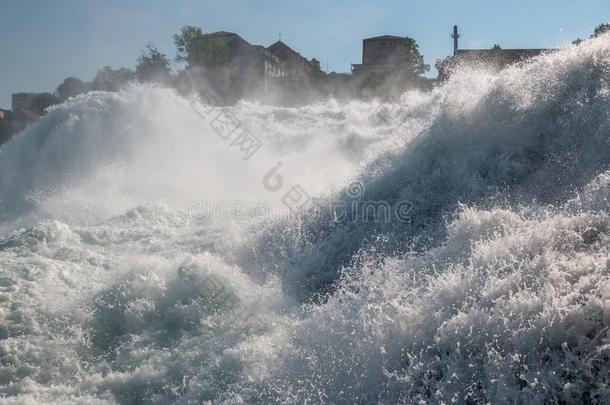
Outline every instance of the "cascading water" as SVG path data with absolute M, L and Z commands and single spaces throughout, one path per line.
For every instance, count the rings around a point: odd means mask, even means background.
M 328 102 L 297 108 L 278 108 L 243 102 L 234 107 L 212 108 L 163 89 L 133 86 L 118 93 L 90 93 L 53 108 L 46 116 L 4 146 L 0 156 L 0 393 L 5 403 L 303 403 L 610 403 L 610 40 L 606 36 L 495 74 L 465 69 L 431 93 L 407 93 L 394 103 Z M 286 207 L 306 200 L 311 203 L 292 212 Z M 244 135 L 254 139 L 256 148 L 244 148 Z

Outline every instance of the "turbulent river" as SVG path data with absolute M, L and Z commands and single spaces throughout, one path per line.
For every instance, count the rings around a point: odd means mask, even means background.
M 134 85 L 116 93 L 89 93 L 52 108 L 42 119 L 4 145 L 0 153 L 0 397 L 4 403 L 184 404 L 213 403 L 610 403 L 610 38 L 600 38 L 495 74 L 475 69 L 458 71 L 450 81 L 428 93 L 408 92 L 398 99 L 372 102 L 325 102 L 297 108 L 279 108 L 243 101 L 232 107 L 219 107 L 160 88 Z

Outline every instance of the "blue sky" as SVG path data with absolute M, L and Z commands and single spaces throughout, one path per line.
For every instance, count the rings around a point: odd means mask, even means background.
M 282 32 L 282 40 L 305 56 L 319 58 L 325 68 L 328 62 L 331 71 L 348 72 L 351 64 L 361 60 L 362 38 L 385 34 L 410 36 L 416 39 L 427 63 L 433 65 L 435 59 L 449 55 L 452 50 L 451 29 L 457 23 L 462 34 L 461 47 L 490 47 L 497 42 L 503 47 L 556 47 L 570 42 L 575 38 L 588 36 L 598 23 L 610 21 L 610 0 L 527 0 L 501 1 L 479 0 L 367 0 L 176 0 L 172 1 L 150 0 L 52 0 L 0 0 L 0 108 L 10 108 L 10 94 L 19 91 L 52 91 L 69 75 L 90 81 L 101 66 L 132 67 L 146 44 L 151 41 L 170 57 L 176 56 L 172 36 L 184 24 L 198 25 L 205 31 L 227 30 L 237 32 L 253 44 L 271 45 Z

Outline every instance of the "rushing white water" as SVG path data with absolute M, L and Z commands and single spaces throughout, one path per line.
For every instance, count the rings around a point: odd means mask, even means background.
M 119 93 L 89 93 L 56 107 L 0 151 L 0 393 L 5 403 L 300 403 L 609 403 L 610 393 L 610 38 L 601 38 L 496 74 L 464 70 L 430 94 L 408 93 L 394 103 L 330 102 L 293 109 L 246 103 L 216 110 L 155 87 L 131 87 Z M 295 185 L 314 199 L 309 208 L 291 216 L 285 205 Z M 234 139 L 243 128 L 260 141 L 260 148 L 247 161 Z M 215 120 L 222 113 L 240 121 L 242 129 L 230 135 Z M 366 204 L 373 202 L 388 211 L 368 210 Z

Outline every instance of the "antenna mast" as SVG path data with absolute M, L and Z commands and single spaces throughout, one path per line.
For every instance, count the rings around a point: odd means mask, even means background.
M 452 38 L 454 39 L 454 56 L 456 52 L 457 52 L 459 43 L 458 42 L 460 35 L 458 31 L 458 26 L 456 25 L 454 25 Z

